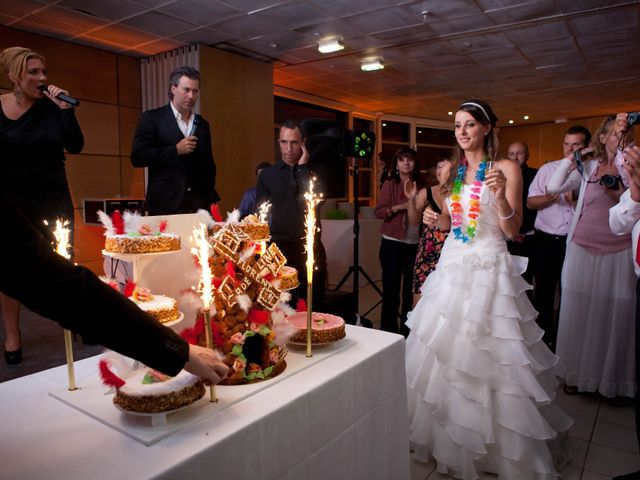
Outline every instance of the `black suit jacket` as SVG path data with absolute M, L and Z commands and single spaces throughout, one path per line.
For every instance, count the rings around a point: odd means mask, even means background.
M 176 375 L 183 367 L 188 358 L 189 348 L 187 342 L 169 328 L 160 324 L 125 297 L 104 283 L 90 271 L 83 267 L 76 266 L 53 251 L 52 247 L 8 199 L 4 192 L 0 192 L 0 209 L 3 213 L 3 233 L 0 237 L 0 291 L 18 300 L 33 311 L 57 322 L 66 328 L 82 335 L 85 343 L 98 343 L 170 375 Z
M 208 209 L 209 205 L 221 200 L 215 189 L 216 168 L 212 152 L 212 145 L 209 122 L 198 115 L 199 121 L 195 134 L 198 138 L 196 150 L 188 155 L 177 155 L 176 144 L 185 137 L 180 130 L 170 105 L 168 104 L 162 107 L 144 112 L 134 135 L 131 157 L 131 161 L 134 167 L 148 167 L 148 181 L 145 207 L 149 214 L 154 215 L 194 212 L 199 208 Z

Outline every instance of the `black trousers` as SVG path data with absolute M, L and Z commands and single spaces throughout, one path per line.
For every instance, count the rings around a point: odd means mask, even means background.
M 290 305 L 295 308 L 298 298 L 307 299 L 307 287 L 306 264 L 305 241 L 283 241 L 273 240 L 286 258 L 288 265 L 298 270 L 299 287 L 291 291 L 292 297 Z M 314 257 L 315 269 L 313 275 L 312 305 L 313 311 L 319 312 L 323 312 L 324 302 L 324 295 L 327 277 L 326 252 L 318 236 L 314 243 Z
M 381 317 L 381 330 L 396 333 L 400 333 L 407 337 L 410 330 L 405 325 L 408 313 L 412 308 L 413 298 L 412 285 L 414 266 L 418 245 L 405 243 L 382 238 L 379 254 L 382 270 L 382 283 L 383 293 Z M 397 325 L 400 312 L 400 328 Z M 400 310 L 400 298 L 402 298 L 402 305 Z
M 566 236 L 553 235 L 537 230 L 534 239 L 533 267 L 535 278 L 533 301 L 534 306 L 538 312 L 537 324 L 545 331 L 543 340 L 555 349 L 558 323 L 554 307 L 555 303 L 556 290 L 560 284 L 562 269 L 566 251 Z

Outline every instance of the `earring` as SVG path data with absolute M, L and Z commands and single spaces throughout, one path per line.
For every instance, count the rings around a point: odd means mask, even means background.
M 23 96 L 22 92 L 18 86 L 16 86 L 13 91 L 14 95 L 16 98 L 16 102 L 19 103 L 20 103 L 23 97 Z

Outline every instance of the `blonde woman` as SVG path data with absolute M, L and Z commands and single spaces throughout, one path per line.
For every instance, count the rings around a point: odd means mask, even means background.
M 0 148 L 3 158 L 0 169 L 0 186 L 7 198 L 46 237 L 53 240 L 51 233 L 43 222 L 55 225 L 55 219 L 61 217 L 73 222 L 73 207 L 66 177 L 64 150 L 78 154 L 83 148 L 83 136 L 71 105 L 56 98 L 58 94 L 67 92 L 59 87 L 47 84 L 47 73 L 44 56 L 25 47 L 10 47 L 0 53 L 0 68 L 12 85 L 13 90 L 0 96 L 1 103 L 0 118 Z M 5 326 L 5 361 L 10 364 L 21 363 L 22 353 L 19 325 L 19 302 L 1 293 L 0 298 Z

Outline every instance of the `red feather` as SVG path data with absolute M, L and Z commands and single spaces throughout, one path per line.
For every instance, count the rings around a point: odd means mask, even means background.
M 217 277 L 213 277 L 212 280 L 212 285 L 215 289 L 219 288 L 223 280 Z
M 127 297 L 131 297 L 133 294 L 137 285 L 136 284 L 136 283 L 131 280 L 127 280 L 126 284 L 125 285 L 123 294 Z
M 268 324 L 269 320 L 269 312 L 263 310 L 259 310 L 255 308 L 252 308 L 248 315 L 247 321 L 250 323 L 254 323 L 259 325 Z
M 162 220 L 159 224 L 159 230 L 162 234 L 163 233 L 165 232 L 168 225 L 168 221 L 166 220 Z
M 225 264 L 225 273 L 233 279 L 236 284 L 237 280 L 235 268 L 233 262 L 229 261 Z
M 210 207 L 210 211 L 212 216 L 216 222 L 221 222 L 223 219 L 221 214 L 220 213 L 218 205 L 216 203 L 212 203 Z
M 299 299 L 296 306 L 296 311 L 299 312 L 305 312 L 307 311 L 307 307 L 306 303 L 304 299 Z
M 111 217 L 112 223 L 116 234 L 124 234 L 125 232 L 124 225 L 124 221 L 121 215 L 119 210 L 115 210 L 112 214 Z
M 126 384 L 125 382 L 110 370 L 108 362 L 103 358 L 99 363 L 99 368 L 102 381 L 105 385 L 114 387 L 119 388 Z

